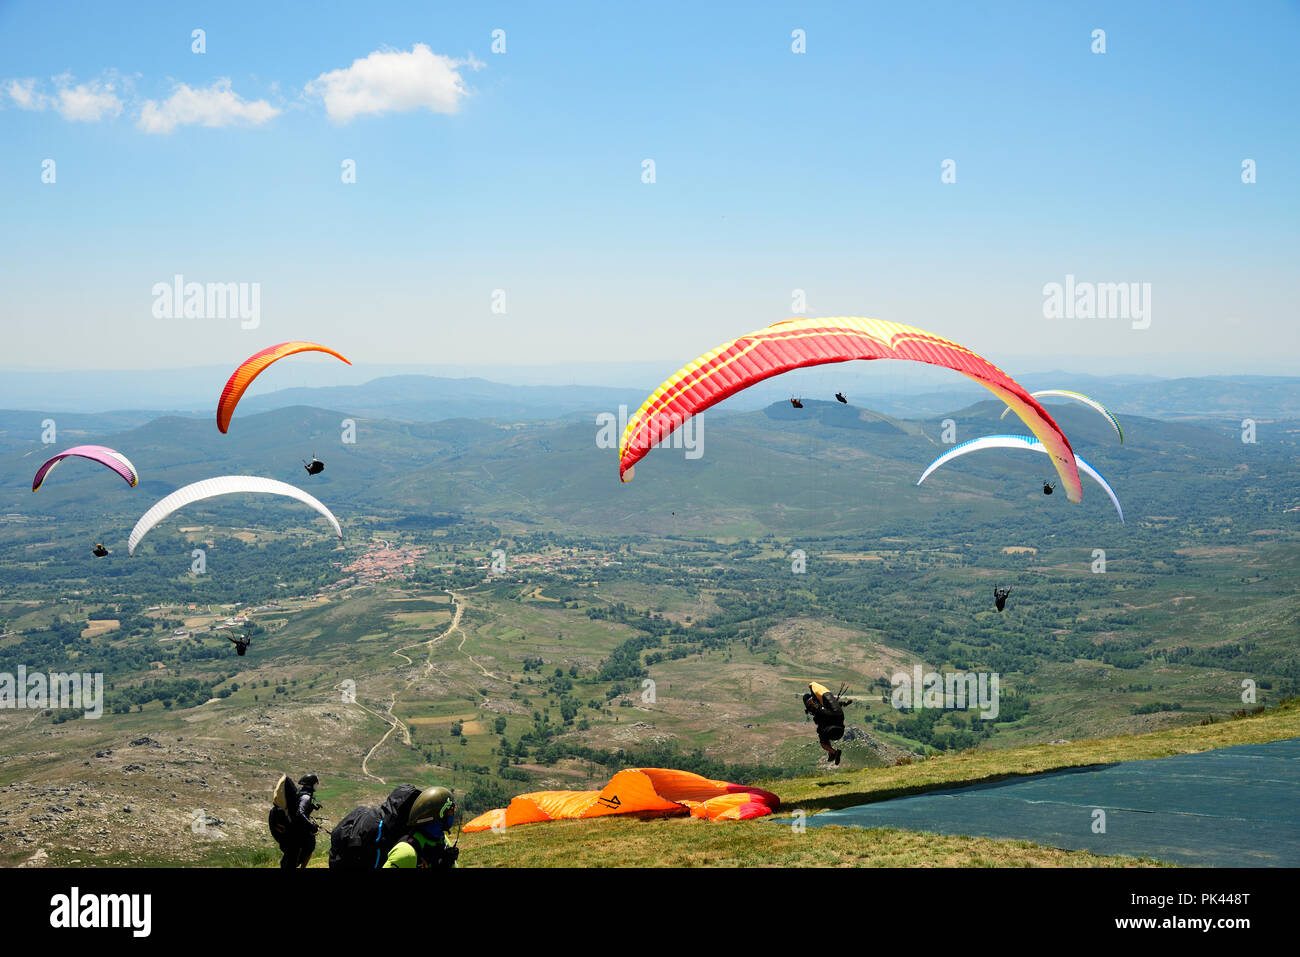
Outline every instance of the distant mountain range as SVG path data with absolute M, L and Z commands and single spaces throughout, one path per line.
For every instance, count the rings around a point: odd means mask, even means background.
M 343 439 L 340 412 L 302 406 L 243 415 L 224 436 L 208 421 L 173 415 L 96 431 L 91 418 L 61 417 L 59 447 L 85 442 L 105 443 L 128 454 L 142 475 L 134 491 L 96 465 L 67 465 L 35 495 L 29 491 L 31 476 L 49 449 L 36 441 L 33 413 L 0 414 L 0 516 L 14 514 L 38 524 L 55 519 L 117 542 L 148 504 L 184 484 L 219 474 L 256 474 L 298 484 L 323 498 L 348 526 L 455 516 L 523 527 L 550 527 L 616 535 L 664 532 L 745 537 L 766 532 L 818 534 L 906 520 L 1036 522 L 1051 514 L 1061 535 L 1131 534 L 1147 515 L 1229 514 L 1235 522 L 1276 522 L 1297 502 L 1295 469 L 1300 419 L 1261 425 L 1258 444 L 1244 444 L 1234 424 L 1195 424 L 1122 414 L 1126 442 L 1120 446 L 1105 419 L 1075 402 L 1053 410 L 1077 450 L 1114 484 L 1132 524 L 1120 526 L 1104 496 L 1085 482 L 1085 503 L 1076 509 L 1039 493 L 1051 466 L 1037 456 L 1011 453 L 971 456 L 917 489 L 918 474 L 944 449 L 940 416 L 906 420 L 860 407 L 806 398 L 800 411 L 781 401 L 759 411 L 702 417 L 700 455 L 681 448 L 653 450 L 627 485 L 618 481 L 617 451 L 604 441 L 594 418 L 509 423 L 463 418 L 407 423 L 356 413 L 355 442 Z M 998 432 L 1024 433 L 1018 419 L 1000 420 L 1001 402 L 984 401 L 945 413 L 955 424 L 957 441 Z M 308 478 L 300 463 L 315 454 L 328 464 L 323 475 Z
M 510 422 L 586 418 L 600 412 L 618 413 L 620 405 L 634 411 L 670 369 L 652 373 L 641 365 L 629 367 L 627 387 L 602 385 L 508 384 L 488 379 L 406 374 L 383 376 L 358 384 L 293 385 L 259 394 L 256 386 L 242 401 L 237 416 L 307 405 L 348 415 L 412 422 L 431 422 L 467 418 Z M 31 441 L 42 420 L 53 416 L 62 427 L 104 432 L 142 424 L 165 414 L 202 418 L 211 417 L 228 369 L 209 368 L 154 373 L 4 373 L 0 378 L 0 409 L 26 410 L 21 412 L 0 411 L 0 449 Z M 1170 419 L 1227 421 L 1248 418 L 1266 421 L 1300 417 L 1300 377 L 1234 376 L 1169 379 L 1128 375 L 1102 377 L 1051 372 L 1022 374 L 1018 380 L 1031 391 L 1061 387 L 1089 394 L 1117 413 Z M 752 412 L 794 395 L 829 400 L 841 390 L 855 403 L 901 419 L 939 416 L 987 398 L 989 393 L 949 372 L 907 363 L 873 363 L 802 369 L 746 390 L 719 406 L 722 412 Z M 338 382 L 348 367 L 310 362 L 306 368 L 275 370 L 275 382 Z

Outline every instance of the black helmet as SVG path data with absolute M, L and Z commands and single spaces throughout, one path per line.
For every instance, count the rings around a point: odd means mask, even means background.
M 456 807 L 454 797 L 447 787 L 435 786 L 424 789 L 413 803 L 407 817 L 407 825 L 413 828 L 423 825 L 437 822 L 441 824 L 444 830 L 450 829 L 455 817 Z
M 319 779 L 317 775 L 313 773 L 309 773 L 300 778 L 298 784 L 299 788 L 309 791 L 314 791 L 318 785 Z

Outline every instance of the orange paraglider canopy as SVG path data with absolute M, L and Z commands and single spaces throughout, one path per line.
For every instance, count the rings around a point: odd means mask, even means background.
M 219 399 L 216 416 L 218 429 L 223 433 L 227 432 L 235 408 L 252 381 L 273 363 L 285 357 L 303 352 L 314 351 L 327 353 L 351 365 L 349 360 L 336 351 L 315 343 L 303 341 L 291 341 L 272 346 L 257 353 L 241 363 L 228 380 Z
M 465 825 L 464 829 L 471 832 L 558 819 L 586 818 L 617 814 L 680 816 L 688 815 L 713 820 L 743 820 L 771 814 L 781 806 L 778 796 L 760 789 L 706 778 L 693 773 L 674 769 L 636 768 L 619 771 L 601 791 L 543 791 L 516 796 L 505 809 L 498 809 L 481 814 Z

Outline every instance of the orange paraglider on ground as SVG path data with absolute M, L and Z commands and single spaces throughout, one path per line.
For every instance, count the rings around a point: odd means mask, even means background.
M 780 800 L 776 795 L 760 789 L 706 778 L 687 771 L 652 768 L 635 768 L 619 771 L 601 791 L 542 791 L 523 794 L 512 799 L 508 807 L 486 812 L 467 823 L 463 829 L 471 832 L 551 820 L 597 817 L 618 814 L 681 816 L 687 815 L 714 820 L 744 820 L 771 814 L 779 808 Z

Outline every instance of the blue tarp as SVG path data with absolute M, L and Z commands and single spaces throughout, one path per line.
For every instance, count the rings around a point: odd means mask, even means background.
M 1243 745 L 1199 753 L 1070 769 L 906 797 L 811 815 L 806 822 L 809 827 L 840 826 L 879 827 L 1029 841 L 1045 845 L 1109 855 L 1143 856 L 1182 864 L 1208 866 L 1300 866 L 1300 737 L 1266 744 Z M 1105 811 L 1105 833 L 1094 832 L 1097 808 Z

